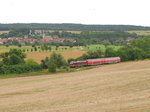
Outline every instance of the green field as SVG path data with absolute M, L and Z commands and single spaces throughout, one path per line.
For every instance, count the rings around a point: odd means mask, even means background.
M 96 50 L 100 50 L 105 51 L 107 47 L 111 47 L 115 49 L 116 50 L 120 48 L 121 46 L 110 45 L 106 47 L 107 46 L 101 45 L 89 45 L 84 47 L 83 46 L 83 50 L 89 51 Z
M 107 47 L 103 45 L 89 45 L 85 46 L 76 46 L 72 47 L 66 46 L 59 46 L 57 50 L 56 50 L 56 46 L 51 46 L 52 50 L 51 51 L 72 51 L 76 50 L 74 51 L 79 50 L 87 51 L 96 50 L 100 50 L 105 51 L 106 48 Z M 9 47 L 4 46 L 0 46 L 0 52 L 9 51 L 11 49 L 16 49 L 27 50 L 28 48 L 29 52 L 30 52 L 32 48 L 34 52 L 34 47 L 30 46 L 24 46 L 20 47 L 16 46 L 7 46 Z M 122 46 L 108 45 L 110 46 L 106 46 L 108 47 L 111 47 L 117 50 L 118 49 Z M 37 47 L 37 51 L 41 51 L 40 47 L 42 46 L 35 46 Z
M 4 46 L 0 46 L 0 52 L 10 51 L 8 50 L 13 49 L 27 50 L 28 49 L 30 53 L 31 49 L 33 49 L 34 52 L 34 47 L 30 46 L 24 46 L 20 47 L 16 46 L 7 46 L 9 47 Z M 77 46 L 70 48 L 72 47 L 66 46 L 59 46 L 57 50 L 56 50 L 56 46 L 51 46 L 52 50 L 51 48 L 51 51 L 69 51 L 72 50 L 70 51 L 74 50 L 72 51 L 77 50 L 82 50 L 83 48 L 83 46 Z M 37 47 L 37 51 L 42 51 L 41 48 L 41 46 L 35 46 Z

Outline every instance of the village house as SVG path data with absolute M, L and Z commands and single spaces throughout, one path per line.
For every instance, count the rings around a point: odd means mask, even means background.
M 73 43 L 77 41 L 76 40 L 71 38 L 59 38 L 59 36 L 57 35 L 53 35 L 51 36 L 45 36 L 41 39 L 28 38 L 20 37 L 11 37 L 2 39 L 1 37 L 0 42 L 0 44 L 9 43 L 10 43 L 14 40 L 16 40 L 22 45 L 30 44 L 39 43 L 43 43 L 41 44 L 54 42 L 58 43 L 62 43 L 66 40 Z

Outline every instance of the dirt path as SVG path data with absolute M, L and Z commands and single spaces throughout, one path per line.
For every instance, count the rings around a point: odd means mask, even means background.
M 149 112 L 150 110 L 150 61 L 139 61 L 137 62 L 131 62 L 123 63 L 108 65 L 104 65 L 97 68 L 77 72 L 67 73 L 63 73 L 52 75 L 35 76 L 5 79 L 0 79 L 0 112 Z

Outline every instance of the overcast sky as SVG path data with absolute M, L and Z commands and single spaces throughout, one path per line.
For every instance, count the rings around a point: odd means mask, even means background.
M 0 11 L 0 23 L 71 23 L 92 24 L 118 24 L 133 25 L 137 25 L 150 26 L 150 0 L 1 0 Z

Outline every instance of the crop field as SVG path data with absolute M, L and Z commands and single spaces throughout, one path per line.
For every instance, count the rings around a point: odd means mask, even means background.
M 147 30 L 143 31 L 127 31 L 130 33 L 136 33 L 138 35 L 150 35 L 150 31 L 145 31 Z
M 40 63 L 42 59 L 46 59 L 45 58 L 50 56 L 53 52 L 28 52 L 27 54 L 27 58 L 25 59 L 32 59 L 39 63 Z M 56 53 L 60 53 L 66 60 L 70 58 L 76 58 L 81 56 L 85 53 L 87 52 L 85 51 L 56 51 Z
M 11 47 L 0 46 L 0 53 L 5 52 L 10 50 L 10 48 L 14 48 L 24 50 L 22 49 L 27 49 L 30 51 L 28 52 L 24 52 L 27 54 L 26 59 L 26 60 L 28 59 L 32 59 L 37 62 L 40 63 L 42 59 L 45 59 L 45 57 L 49 57 L 53 52 L 60 53 L 66 60 L 70 58 L 76 58 L 81 56 L 82 55 L 88 51 L 83 51 L 82 48 L 83 50 L 82 46 L 70 48 L 71 47 L 66 47 L 66 46 L 64 47 L 60 46 L 56 52 L 56 47 L 54 46 L 52 47 L 52 51 L 39 51 L 39 50 L 35 52 L 35 51 L 32 52 L 29 50 L 34 49 L 30 46 L 22 46 L 24 47 L 10 46 Z M 65 51 L 64 48 L 67 48 Z
M 50 51 L 41 51 L 41 49 L 37 49 L 37 51 L 34 51 L 34 48 L 31 46 L 24 46 L 20 47 L 16 46 L 10 46 L 8 47 L 4 46 L 0 46 L 0 53 L 9 51 L 9 50 L 14 48 L 16 49 L 27 50 L 27 49 L 30 51 L 26 52 L 28 51 L 24 52 L 27 54 L 27 58 L 25 59 L 32 59 L 39 63 L 41 62 L 41 60 L 48 56 L 49 57 L 52 52 L 54 52 L 62 54 L 62 57 L 63 55 L 65 59 L 74 58 L 80 57 L 81 56 L 88 51 L 95 50 L 100 50 L 105 51 L 106 47 L 103 45 L 90 45 L 86 46 L 76 46 L 71 48 L 68 46 L 60 46 L 56 51 L 56 47 L 54 46 L 52 46 L 52 50 Z M 117 50 L 118 49 L 122 46 L 114 46 L 112 45 L 107 47 L 111 47 Z M 31 49 L 33 49 L 32 53 L 31 50 Z M 37 46 L 37 48 L 39 47 L 41 46 Z
M 4 33 L 9 33 L 9 31 L 0 31 L 0 35 Z
M 75 72 L 67 73 L 50 74 L 39 76 L 35 76 L 14 78 L 4 79 L 0 79 L 0 112 L 149 112 L 150 110 L 150 60 L 142 61 L 121 63 L 117 64 L 106 65 L 102 65 L 92 69 Z

